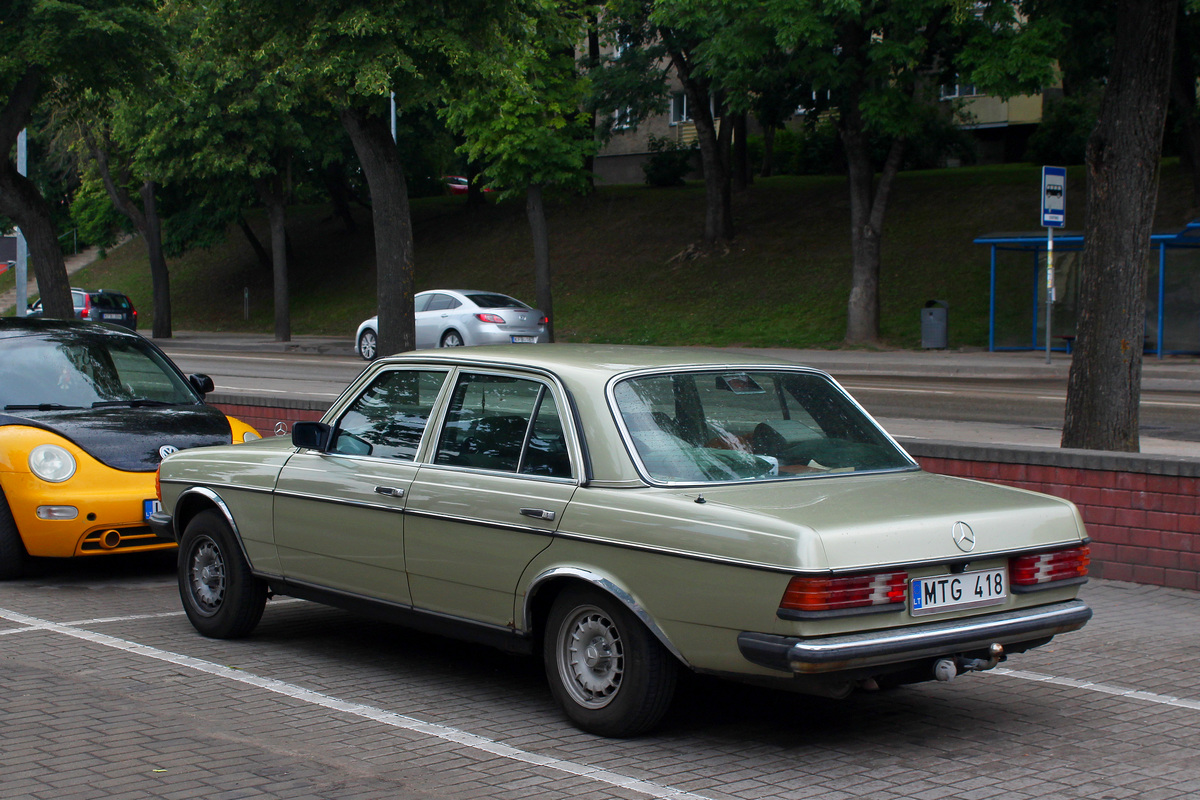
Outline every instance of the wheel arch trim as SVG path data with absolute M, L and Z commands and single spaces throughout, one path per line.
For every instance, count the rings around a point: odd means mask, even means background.
M 181 525 L 180 510 L 185 507 L 197 507 L 199 509 L 189 514 L 186 521 L 188 522 L 203 510 L 215 508 L 229 526 L 234 539 L 243 558 L 253 572 L 253 564 L 245 547 L 237 524 L 229 507 L 217 492 L 207 487 L 189 487 L 179 495 L 175 502 L 172 517 L 172 522 L 177 542 L 181 542 L 186 524 Z
M 584 568 L 563 566 L 548 569 L 538 574 L 531 582 L 526 592 L 523 607 L 524 628 L 528 631 L 534 631 L 536 606 L 540 592 L 554 583 L 562 582 L 589 585 L 609 595 L 626 607 L 681 664 L 690 669 L 691 665 L 653 618 L 632 593 L 606 575 Z

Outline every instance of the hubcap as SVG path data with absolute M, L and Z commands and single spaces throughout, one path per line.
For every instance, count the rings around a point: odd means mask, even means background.
M 586 606 L 577 609 L 565 620 L 559 632 L 557 660 L 559 673 L 563 684 L 576 702 L 585 707 L 594 709 L 603 708 L 613 700 L 620 688 L 624 673 L 624 660 L 623 643 L 617 625 L 598 607 Z
M 375 357 L 376 351 L 376 337 L 369 333 L 365 333 L 360 344 L 360 351 L 362 356 L 367 360 L 371 360 Z
M 215 614 L 220 608 L 226 589 L 225 569 L 220 549 L 212 539 L 204 538 L 197 542 L 193 548 L 189 566 L 189 581 L 191 589 L 191 595 L 199 612 L 207 616 Z

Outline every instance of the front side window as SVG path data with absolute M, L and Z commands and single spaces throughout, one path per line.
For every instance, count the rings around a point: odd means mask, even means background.
M 404 460 L 415 459 L 429 416 L 446 377 L 444 371 L 392 370 L 380 374 L 354 402 L 338 423 L 329 452 L 347 455 L 359 455 Z
M 549 477 L 570 478 L 572 474 L 560 415 L 552 393 L 546 385 L 538 381 L 501 375 L 464 373 L 459 378 L 452 394 L 434 463 Z
M 612 396 L 634 452 L 648 476 L 654 481 L 692 483 L 763 480 L 909 468 L 916 466 L 835 384 L 820 375 L 806 371 L 739 371 L 685 372 L 629 378 L 614 385 Z

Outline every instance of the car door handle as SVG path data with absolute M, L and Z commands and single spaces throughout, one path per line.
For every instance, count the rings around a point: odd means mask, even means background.
M 405 493 L 405 489 L 385 486 L 374 486 L 374 491 L 379 494 L 399 498 L 403 497 Z
M 553 521 L 555 518 L 555 512 L 546 509 L 528 508 L 522 508 L 518 511 L 521 515 L 547 521 Z

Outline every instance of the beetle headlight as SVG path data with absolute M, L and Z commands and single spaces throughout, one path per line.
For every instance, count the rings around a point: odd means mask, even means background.
M 50 444 L 44 444 L 36 447 L 31 451 L 28 460 L 29 468 L 36 476 L 45 481 L 55 483 L 66 481 L 74 475 L 77 467 L 75 459 L 66 449 L 58 445 Z
M 255 431 L 247 431 L 243 433 L 242 439 L 244 443 L 256 440 L 262 437 Z

